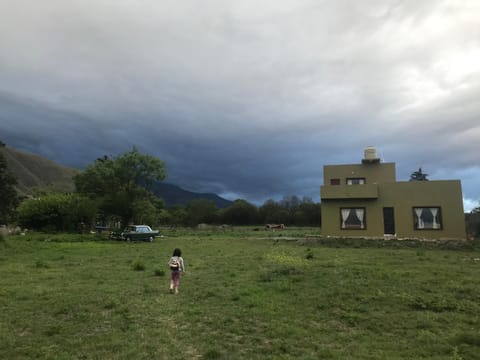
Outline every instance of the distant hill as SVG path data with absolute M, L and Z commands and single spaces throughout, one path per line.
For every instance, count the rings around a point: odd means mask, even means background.
M 33 154 L 16 150 L 7 146 L 1 146 L 0 150 L 7 162 L 8 169 L 14 174 L 17 179 L 18 183 L 16 187 L 20 195 L 24 196 L 31 195 L 34 189 L 48 189 L 53 191 L 66 192 L 70 192 L 74 191 L 74 186 L 73 177 L 79 170 L 62 166 L 46 158 Z
M 35 189 L 47 189 L 60 192 L 73 192 L 75 188 L 73 180 L 73 176 L 81 170 L 63 166 L 41 156 L 25 152 L 19 151 L 7 146 L 0 146 L 0 151 L 6 158 L 9 170 L 14 174 L 18 181 L 17 188 L 20 195 L 25 196 L 32 195 Z M 168 207 L 176 205 L 184 206 L 193 199 L 205 199 L 213 201 L 217 207 L 222 208 L 228 207 L 232 202 L 212 193 L 197 193 L 185 190 L 175 185 L 161 182 L 156 182 L 149 188 L 155 195 L 163 200 Z
M 156 196 L 164 200 L 167 206 L 171 206 L 178 205 L 185 206 L 189 202 L 194 199 L 206 199 L 211 201 L 215 203 L 218 208 L 223 208 L 227 207 L 232 204 L 232 201 L 227 200 L 213 193 L 198 193 L 185 190 L 175 185 L 168 183 L 160 182 L 156 182 L 149 187 L 149 188 Z

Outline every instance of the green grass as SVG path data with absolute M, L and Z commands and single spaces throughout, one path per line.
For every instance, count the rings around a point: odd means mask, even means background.
M 320 239 L 316 229 L 293 229 L 274 233 L 243 228 L 228 232 L 171 230 L 153 243 L 130 243 L 107 240 L 97 235 L 62 235 L 34 234 L 6 238 L 0 244 L 0 359 L 8 359 L 372 359 L 480 359 L 480 252 L 476 246 L 462 244 L 449 246 L 415 243 L 344 241 Z M 169 273 L 166 264 L 175 246 L 182 248 L 187 274 L 181 279 L 180 294 L 176 296 L 168 293 Z

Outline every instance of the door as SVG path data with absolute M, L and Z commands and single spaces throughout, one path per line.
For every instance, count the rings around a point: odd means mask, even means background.
M 394 208 L 392 207 L 384 207 L 383 210 L 384 230 L 384 234 L 391 234 L 391 235 L 395 234 L 394 210 Z

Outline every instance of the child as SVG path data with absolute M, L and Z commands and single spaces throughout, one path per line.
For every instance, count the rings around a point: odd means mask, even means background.
M 184 261 L 181 255 L 181 251 L 179 248 L 175 248 L 172 256 L 168 263 L 169 268 L 170 266 L 171 272 L 170 289 L 170 293 L 178 294 L 179 290 L 180 274 L 185 274 Z

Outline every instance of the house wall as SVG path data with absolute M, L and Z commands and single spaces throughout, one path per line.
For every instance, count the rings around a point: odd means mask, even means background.
M 326 186 L 330 185 L 330 179 L 335 178 L 341 178 L 341 184 L 345 184 L 347 178 L 366 178 L 366 183 L 369 184 L 377 183 L 396 182 L 396 174 L 395 163 L 373 163 L 371 164 L 360 164 L 338 165 L 325 165 L 323 169 L 324 179 L 324 185 Z
M 462 193 L 460 180 L 443 180 L 441 181 L 419 181 L 399 182 L 392 184 L 383 184 L 381 187 L 381 202 L 382 206 L 393 206 L 395 210 L 395 223 L 398 236 L 403 237 L 430 238 L 438 239 L 441 238 L 457 238 L 466 239 L 466 234 Z M 425 230 L 414 229 L 414 222 L 413 207 L 440 207 L 442 215 L 442 229 L 434 230 L 433 229 Z
M 356 237 L 380 237 L 384 235 L 383 207 L 393 207 L 394 211 L 395 230 L 397 237 L 436 239 L 466 239 L 466 234 L 461 185 L 460 180 L 395 182 L 395 163 L 375 163 L 373 164 L 343 165 L 330 165 L 324 167 L 324 184 L 321 188 L 322 226 L 322 234 L 329 236 Z M 413 207 L 441 207 L 442 229 L 414 229 L 414 220 Z M 341 216 L 340 209 L 344 207 L 353 208 L 365 208 L 365 229 L 341 229 Z M 350 177 L 362 177 L 366 179 L 366 185 L 345 185 L 346 179 Z M 330 185 L 331 178 L 340 178 L 342 185 Z

